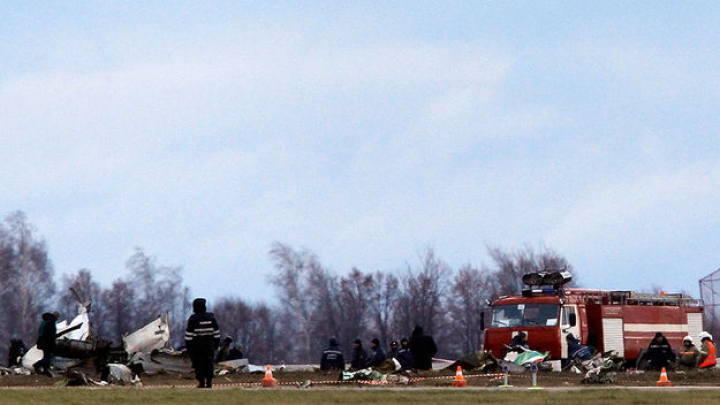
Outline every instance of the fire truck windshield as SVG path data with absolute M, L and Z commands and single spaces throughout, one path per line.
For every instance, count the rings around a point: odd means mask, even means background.
M 555 304 L 514 304 L 512 305 L 497 305 L 493 307 L 493 314 L 491 327 L 506 327 L 529 326 L 556 326 L 558 322 L 559 305 Z

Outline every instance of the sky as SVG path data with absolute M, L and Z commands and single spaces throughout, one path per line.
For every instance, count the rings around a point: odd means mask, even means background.
M 345 275 L 351 270 L 401 272 L 420 265 L 420 254 L 428 248 L 452 268 L 492 266 L 488 246 L 511 252 L 530 246 L 539 251 L 549 249 L 569 260 L 584 287 L 646 291 L 657 288 L 699 296 L 698 280 L 720 268 L 720 29 L 720 3 L 713 1 L 305 1 L 8 1 L 0 7 L 0 216 L 21 210 L 46 242 L 57 278 L 87 268 L 104 288 L 126 274 L 125 263 L 138 247 L 162 266 L 181 267 L 183 279 L 195 295 L 210 298 L 237 297 L 253 302 L 272 302 L 276 296 L 268 281 L 274 270 L 269 252 L 275 242 L 314 253 L 322 264 L 336 274 Z

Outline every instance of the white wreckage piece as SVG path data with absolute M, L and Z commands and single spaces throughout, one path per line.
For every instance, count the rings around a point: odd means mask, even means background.
M 88 345 L 92 346 L 92 342 L 87 341 L 91 338 L 91 334 L 88 310 L 90 306 L 90 301 L 78 305 L 78 315 L 69 323 L 65 320 L 56 323 L 58 344 L 71 345 L 77 346 L 82 348 Z M 34 370 L 33 365 L 43 357 L 43 351 L 37 348 L 37 345 L 33 345 L 26 353 L 23 357 L 21 363 L 22 367 L 27 370 Z M 62 368 L 67 368 L 80 362 L 80 359 L 73 359 L 57 357 L 55 361 L 57 367 Z
M 89 316 L 90 300 L 78 305 L 78 315 L 68 323 L 66 319 L 56 323 L 57 333 L 57 343 L 55 363 L 55 368 L 66 369 L 80 364 L 83 360 L 94 356 L 98 345 L 94 340 L 91 332 Z M 130 358 L 146 351 L 150 359 L 150 353 L 157 350 L 161 350 L 166 347 L 170 337 L 168 315 L 166 314 L 159 317 L 138 330 L 123 337 L 123 348 Z M 33 374 L 33 365 L 43 357 L 43 351 L 33 345 L 22 358 L 21 362 L 22 368 L 13 371 L 17 374 Z
M 169 314 L 163 314 L 136 331 L 122 336 L 122 347 L 128 356 L 127 366 L 141 365 L 145 374 L 154 374 L 162 372 L 172 372 L 187 373 L 192 371 L 192 365 L 186 351 L 174 351 L 168 344 L 170 337 Z M 91 334 L 88 311 L 90 307 L 90 301 L 78 305 L 78 315 L 69 323 L 65 320 L 57 322 L 57 347 L 55 361 L 55 368 L 66 369 L 80 364 L 86 359 L 92 357 L 96 354 L 96 343 Z M 16 374 L 33 374 L 33 365 L 43 357 L 43 352 L 35 345 L 26 352 L 21 361 L 22 367 L 12 371 Z M 218 362 L 219 373 L 229 373 L 243 370 L 253 372 L 255 367 L 248 364 L 248 358 Z M 256 368 L 264 373 L 265 366 Z M 126 383 L 127 378 L 115 379 Z M 62 357 L 58 354 L 72 354 L 67 357 Z M 110 364 L 110 371 L 116 366 Z
M 192 370 L 192 366 L 188 357 L 182 352 L 177 352 L 167 346 L 170 338 L 169 314 L 165 314 L 134 332 L 123 336 L 123 348 L 128 355 L 128 365 L 135 366 L 140 365 L 145 374 L 156 374 L 160 372 L 188 372 Z
M 165 314 L 160 316 L 155 320 L 134 332 L 123 336 L 123 347 L 131 359 L 137 353 L 150 353 L 155 350 L 166 348 L 170 338 L 169 321 L 168 323 L 169 315 Z
M 167 372 L 188 373 L 192 371 L 192 362 L 185 351 L 175 351 L 167 345 L 170 339 L 169 316 L 165 314 L 138 330 L 123 337 L 123 348 L 128 354 L 128 366 L 141 366 L 144 373 L 149 375 Z M 224 361 L 217 364 L 219 374 L 225 374 L 244 369 L 248 366 L 248 358 Z M 265 365 L 261 370 L 265 372 Z

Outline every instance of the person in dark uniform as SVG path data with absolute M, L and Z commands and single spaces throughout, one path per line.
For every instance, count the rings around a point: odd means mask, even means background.
M 27 352 L 27 348 L 23 340 L 19 338 L 14 338 L 10 340 L 8 359 L 8 367 L 12 368 L 12 367 L 16 366 L 21 365 L 21 361 L 23 357 Z
M 412 331 L 409 344 L 410 351 L 412 354 L 414 363 L 414 367 L 418 370 L 432 370 L 432 358 L 437 352 L 437 346 L 432 336 L 424 334 L 423 328 L 418 325 Z
M 390 344 L 390 350 L 388 353 L 388 358 L 396 358 L 398 352 L 400 348 L 397 340 L 393 340 Z
M 520 331 L 513 337 L 509 345 L 508 344 L 508 349 L 513 351 L 520 352 L 527 350 L 530 350 L 529 347 L 527 335 L 524 331 Z
M 367 359 L 365 367 L 375 367 L 379 366 L 386 360 L 387 356 L 384 350 L 381 346 L 378 338 L 374 338 L 371 340 L 370 353 L 368 359 Z
M 675 361 L 675 355 L 666 337 L 661 332 L 657 332 L 654 339 L 650 343 L 646 352 L 646 355 L 649 361 L 649 367 L 655 370 L 659 371 L 664 367 L 669 367 L 673 365 Z
M 188 355 L 189 355 L 194 369 L 196 378 L 199 383 L 197 388 L 211 388 L 214 374 L 214 367 L 213 360 L 216 349 L 219 347 L 220 339 L 219 325 L 213 313 L 207 312 L 206 305 L 206 300 L 203 298 L 196 298 L 193 302 L 193 314 L 189 317 L 185 334 L 185 343 Z
M 367 360 L 367 354 L 366 350 L 362 347 L 362 341 L 359 339 L 355 339 L 353 343 L 353 349 L 352 353 L 350 369 L 353 370 L 359 370 L 365 367 Z
M 57 330 L 56 323 L 60 314 L 57 312 L 52 313 L 44 313 L 42 316 L 42 321 L 38 331 L 37 348 L 43 351 L 43 358 L 32 365 L 37 374 L 43 374 L 49 377 L 53 377 L 51 370 L 54 358 L 54 352 L 56 345 L 56 338 Z
M 409 341 L 405 336 L 401 340 L 401 348 L 399 349 L 394 357 L 400 364 L 401 370 L 406 371 L 412 370 L 414 367 L 413 357 L 410 351 L 409 345 Z
M 341 371 L 345 369 L 345 362 L 343 354 L 340 349 L 339 344 L 336 338 L 334 337 L 329 339 L 329 343 L 328 347 L 324 350 L 321 357 L 320 366 L 320 371 L 332 371 L 337 370 Z

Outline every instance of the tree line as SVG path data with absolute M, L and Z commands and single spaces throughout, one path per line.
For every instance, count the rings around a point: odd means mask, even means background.
M 439 357 L 456 358 L 480 349 L 482 342 L 481 316 L 488 309 L 487 301 L 499 296 L 518 293 L 522 288 L 521 275 L 541 268 L 573 268 L 565 258 L 546 248 L 538 253 L 529 245 L 510 253 L 494 246 L 486 249 L 493 264 L 477 266 L 470 264 L 454 269 L 437 256 L 431 247 L 418 254 L 417 262 L 391 271 L 351 269 L 340 276 L 324 266 L 314 253 L 306 249 L 299 250 L 276 241 L 268 252 L 273 269 L 270 283 L 275 292 L 276 302 L 249 303 L 238 296 L 211 298 L 210 309 L 215 313 L 224 335 L 230 336 L 253 364 L 292 364 L 317 363 L 330 337 L 336 337 L 349 356 L 352 340 L 359 338 L 366 343 L 376 336 L 385 348 L 392 341 L 408 336 L 414 326 L 419 325 L 438 342 Z M 137 247 L 125 264 L 126 274 L 105 287 L 93 280 L 92 271 L 84 268 L 62 278 L 57 286 L 46 242 L 38 236 L 22 211 L 8 214 L 0 225 L 0 292 L 6 309 L 0 313 L 0 339 L 22 338 L 28 345 L 34 344 L 41 313 L 58 307 L 64 318 L 72 319 L 77 312 L 78 298 L 92 301 L 90 318 L 93 334 L 112 341 L 115 346 L 120 346 L 124 334 L 134 331 L 162 314 L 170 314 L 172 347 L 181 348 L 186 319 L 191 314 L 191 291 L 183 282 L 182 268 L 160 265 L 156 259 Z

